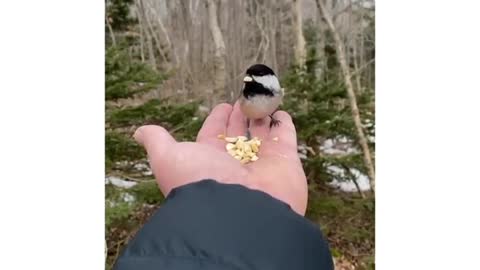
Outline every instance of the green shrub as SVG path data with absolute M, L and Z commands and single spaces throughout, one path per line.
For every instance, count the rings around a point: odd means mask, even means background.
M 146 182 L 140 183 L 130 189 L 130 192 L 135 196 L 137 204 L 138 203 L 157 204 L 161 203 L 164 199 L 163 195 L 162 195 L 156 182 L 152 181 L 153 182 Z
M 132 160 L 140 159 L 144 157 L 145 153 L 144 149 L 140 146 L 129 136 L 113 131 L 107 131 L 105 135 L 105 155 L 106 167 L 107 169 L 111 167 L 115 161 Z
M 155 71 L 147 65 L 138 61 L 131 61 L 124 48 L 118 47 L 110 47 L 106 50 L 105 61 L 105 100 L 114 100 L 122 98 L 129 98 L 136 94 L 145 92 L 153 89 L 159 86 L 161 82 L 165 79 L 164 76 Z

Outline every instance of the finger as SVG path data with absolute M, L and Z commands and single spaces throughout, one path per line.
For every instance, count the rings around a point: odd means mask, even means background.
M 172 170 L 171 159 L 171 152 L 176 153 L 171 150 L 177 143 L 167 130 L 160 126 L 150 125 L 144 126 L 137 129 L 134 135 L 134 139 L 145 148 L 147 152 L 149 163 L 152 171 L 156 179 L 158 184 L 164 195 L 167 194 L 167 188 L 169 179 L 169 174 Z
M 265 118 L 263 119 L 259 119 L 252 121 L 250 121 L 250 125 L 249 129 L 252 137 L 256 137 L 262 139 L 262 140 L 268 137 L 268 135 L 270 131 L 269 123 L 269 119 Z
M 297 143 L 296 130 L 291 117 L 287 112 L 283 111 L 277 111 L 273 116 L 275 119 L 280 120 L 280 125 L 271 128 L 268 138 L 270 140 L 276 140 L 280 146 L 291 151 L 297 152 Z
M 237 101 L 234 105 L 232 112 L 230 116 L 227 128 L 227 136 L 244 136 L 246 133 L 247 128 L 246 123 L 246 118 L 241 111 L 239 102 Z
M 163 158 L 167 157 L 168 150 L 176 143 L 175 139 L 171 136 L 167 130 L 160 126 L 151 125 L 147 125 L 138 128 L 134 134 L 134 139 L 145 148 L 150 160 L 154 159 L 161 162 Z M 150 165 L 153 166 L 153 164 Z
M 229 120 L 229 117 L 231 113 L 233 108 L 230 104 L 223 103 L 216 106 L 205 120 L 197 136 L 196 141 L 200 143 L 206 143 L 213 146 L 218 147 L 224 148 L 224 142 L 216 137 L 220 134 L 226 134 L 227 125 Z

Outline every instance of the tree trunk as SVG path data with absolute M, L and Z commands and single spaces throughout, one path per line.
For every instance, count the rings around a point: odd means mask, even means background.
M 145 30 L 142 21 L 142 16 L 140 12 L 139 7 L 137 3 L 135 3 L 136 7 L 136 13 L 138 18 L 140 29 L 140 50 L 141 62 L 144 63 L 145 61 L 145 55 L 144 51 L 145 45 L 145 39 L 144 34 L 145 36 Z
M 139 22 L 143 32 L 143 34 L 145 34 L 147 50 L 148 54 L 148 61 L 150 66 L 155 70 L 157 70 L 157 63 L 153 47 L 152 33 L 153 35 L 154 33 L 148 30 L 146 25 L 145 25 L 148 20 L 147 15 L 144 8 L 142 0 L 138 0 L 136 3 L 139 18 Z
M 174 58 L 174 63 L 177 64 L 178 62 L 178 56 L 173 52 L 173 48 L 171 40 L 169 35 L 163 23 L 162 19 L 154 7 L 147 3 L 150 12 L 156 17 L 158 25 L 164 37 L 166 44 L 166 46 L 162 46 L 167 49 L 165 53 L 167 57 L 168 55 L 168 60 L 171 60 L 172 54 Z
M 294 54 L 296 64 L 301 67 L 305 66 L 306 58 L 306 44 L 303 32 L 302 11 L 302 6 L 303 0 L 293 0 L 293 7 L 292 9 L 294 21 L 293 25 L 295 37 L 295 43 Z
M 116 46 L 116 41 L 113 29 L 109 21 L 108 15 L 107 17 L 106 15 L 105 19 L 107 26 L 109 30 L 110 36 L 112 41 L 112 45 L 115 46 Z
M 218 103 L 219 100 L 225 101 L 225 98 L 226 68 L 225 49 L 225 45 L 222 33 L 218 23 L 217 10 L 216 4 L 214 0 L 207 0 L 206 3 L 208 11 L 209 21 L 209 25 L 210 31 L 212 35 L 215 47 L 214 63 L 214 67 L 215 73 L 213 80 L 214 84 L 213 89 L 213 93 L 210 106 L 212 106 Z
M 340 37 L 330 16 L 324 5 L 323 0 L 316 0 L 317 7 L 322 16 L 324 17 L 333 36 L 335 42 L 337 58 L 341 68 L 344 77 L 353 118 L 356 129 L 359 142 L 362 149 L 364 161 L 370 181 L 370 185 L 373 192 L 375 191 L 375 175 L 374 168 L 369 148 L 362 127 L 359 111 L 357 105 L 356 98 L 349 68 L 346 61 L 345 54 L 345 50 Z
M 156 34 L 149 17 L 149 15 L 146 11 L 143 4 L 143 0 L 140 0 L 140 4 L 142 15 L 144 16 L 144 20 L 146 23 L 148 27 L 150 34 L 149 36 L 152 38 L 156 45 L 159 53 L 163 60 L 163 63 L 168 66 L 168 60 L 163 49 L 162 49 L 160 41 Z
M 147 34 L 147 46 L 148 50 L 149 62 L 150 66 L 155 70 L 157 70 L 157 67 L 156 60 L 153 48 L 152 39 L 150 35 L 151 34 Z
M 355 78 L 356 82 L 356 87 L 357 93 L 362 94 L 363 92 L 363 90 L 360 79 L 361 71 L 358 63 L 357 44 L 355 40 L 353 47 L 353 57 L 354 71 L 356 74 Z

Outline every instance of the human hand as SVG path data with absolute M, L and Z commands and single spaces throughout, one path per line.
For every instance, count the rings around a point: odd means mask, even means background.
M 290 205 L 293 210 L 303 216 L 306 210 L 308 194 L 306 177 L 297 153 L 297 146 L 296 131 L 291 118 L 288 113 L 281 111 L 276 112 L 274 117 L 282 122 L 279 126 L 271 129 L 267 120 L 257 120 L 250 123 L 250 132 L 253 137 L 257 137 L 262 140 L 257 161 L 246 164 L 242 164 L 227 153 L 225 147 L 225 141 L 217 138 L 220 133 L 230 137 L 245 135 L 247 129 L 246 120 L 240 110 L 237 102 L 233 108 L 228 104 L 221 104 L 215 107 L 205 121 L 197 136 L 196 142 L 177 142 L 163 127 L 150 125 L 138 128 L 134 135 L 137 142 L 143 145 L 147 152 L 152 170 L 162 193 L 166 196 L 174 188 L 204 179 L 212 179 L 222 183 L 233 184 L 239 184 L 251 189 L 262 191 Z M 277 141 L 272 140 L 277 137 Z

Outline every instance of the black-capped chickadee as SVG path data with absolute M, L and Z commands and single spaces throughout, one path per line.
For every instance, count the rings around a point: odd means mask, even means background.
M 244 85 L 240 98 L 240 108 L 244 115 L 250 120 L 262 119 L 268 116 L 271 118 L 270 127 L 279 125 L 280 121 L 274 118 L 273 114 L 282 102 L 283 94 L 283 90 L 280 86 L 279 81 L 272 69 L 265 65 L 261 64 L 255 64 L 247 69 L 245 78 L 243 79 Z

